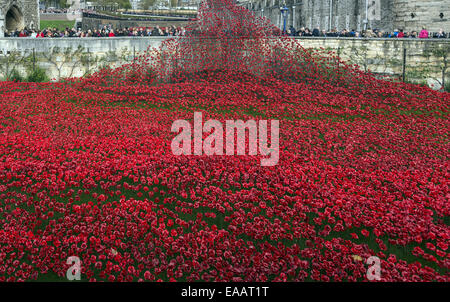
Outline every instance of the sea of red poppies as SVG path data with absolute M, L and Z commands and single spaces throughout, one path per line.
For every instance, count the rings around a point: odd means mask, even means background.
M 309 51 L 285 37 L 270 38 L 264 22 L 229 4 L 226 8 L 206 7 L 193 35 L 165 43 L 156 57 L 144 56 L 132 64 L 114 69 L 106 69 L 85 78 L 45 84 L 0 81 L 0 281 L 43 281 L 66 280 L 67 257 L 80 257 L 82 281 L 368 281 L 366 259 L 374 255 L 381 259 L 381 281 L 450 281 L 449 120 L 450 94 L 419 86 L 378 79 L 342 62 L 332 54 Z M 229 120 L 280 120 L 280 161 L 275 167 L 261 167 L 260 156 L 174 156 L 170 147 L 174 134 L 170 131 L 173 121 L 181 119 L 192 120 L 194 112 L 202 112 L 204 119 Z M 230 24 L 239 31 L 239 37 L 230 37 Z M 219 23 L 225 13 L 233 22 Z

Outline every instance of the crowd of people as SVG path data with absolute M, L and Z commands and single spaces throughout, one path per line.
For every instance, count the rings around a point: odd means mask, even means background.
M 137 27 L 118 29 L 114 29 L 108 26 L 104 26 L 100 29 L 85 30 L 72 28 L 67 28 L 64 30 L 59 30 L 55 28 L 49 28 L 41 30 L 31 30 L 27 29 L 11 32 L 5 31 L 5 37 L 29 37 L 42 38 L 81 37 L 123 37 L 127 36 L 131 37 L 160 36 L 184 36 L 187 30 L 183 27 L 168 26 L 164 27 L 156 26 L 152 28 L 150 27 Z M 370 29 L 359 32 L 354 30 L 345 30 L 339 31 L 335 29 L 328 31 L 317 28 L 312 30 L 303 27 L 298 30 L 291 26 L 287 31 L 282 33 L 285 35 L 303 37 L 344 37 L 367 38 L 450 38 L 450 35 L 441 29 L 438 33 L 429 33 L 425 27 L 420 32 L 416 31 L 406 32 L 402 29 L 391 32 L 387 32 L 375 29 L 375 30 Z
M 438 32 L 430 33 L 425 27 L 420 31 L 411 31 L 405 32 L 403 29 L 395 30 L 392 32 L 388 32 L 376 29 L 372 30 L 373 29 L 364 30 L 360 32 L 355 30 L 345 30 L 339 31 L 335 29 L 327 31 L 316 28 L 312 30 L 303 27 L 298 30 L 291 26 L 284 34 L 291 36 L 316 37 L 340 37 L 383 38 L 450 38 L 450 34 L 446 33 L 441 28 Z
M 95 12 L 94 10 L 86 9 L 76 9 L 62 8 L 58 8 L 48 7 L 50 8 L 40 9 L 39 13 L 42 14 L 59 14 L 76 13 L 80 13 L 87 12 L 91 13 Z
M 49 28 L 37 31 L 25 29 L 20 31 L 11 32 L 5 31 L 5 37 L 22 37 L 45 38 L 59 38 L 66 37 L 73 38 L 96 37 L 133 37 L 156 36 L 184 36 L 186 32 L 185 28 L 172 26 L 164 27 L 156 26 L 152 28 L 148 27 L 138 27 L 118 29 L 116 30 L 106 26 L 100 29 L 86 30 L 71 28 L 67 28 L 64 30 L 59 30 L 55 28 Z

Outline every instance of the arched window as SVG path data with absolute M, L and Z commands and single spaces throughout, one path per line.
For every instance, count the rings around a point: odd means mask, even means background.
M 5 18 L 5 26 L 8 31 L 12 31 L 21 30 L 24 28 L 24 18 L 22 13 L 18 7 L 13 5 L 7 12 Z

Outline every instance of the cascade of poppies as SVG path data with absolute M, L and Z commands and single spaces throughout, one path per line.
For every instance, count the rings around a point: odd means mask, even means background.
M 335 54 L 319 49 L 315 50 L 303 48 L 300 40 L 283 35 L 280 30 L 266 18 L 256 16 L 246 8 L 236 5 L 233 0 L 210 0 L 202 2 L 199 8 L 197 19 L 186 25 L 186 35 L 173 37 L 164 40 L 158 49 L 150 48 L 144 53 L 139 55 L 130 63 L 114 68 L 101 69 L 92 76 L 107 86 L 147 85 L 155 82 L 164 83 L 211 81 L 226 82 L 233 79 L 243 82 L 256 78 L 266 82 L 282 80 L 284 82 L 297 83 L 301 82 L 324 87 L 337 86 L 360 90 L 363 85 L 371 89 L 378 89 L 384 86 L 384 81 L 376 79 L 372 74 L 362 71 L 356 66 L 346 64 Z M 79 87 L 87 85 L 91 79 L 89 75 L 85 80 L 75 81 Z
M 164 42 L 162 46 L 156 69 L 161 79 L 168 81 L 176 81 L 193 79 L 197 80 L 206 74 L 218 73 L 222 76 L 234 74 L 247 75 L 263 77 L 286 74 L 290 73 L 290 78 L 294 79 L 299 76 L 299 71 L 304 71 L 307 63 L 307 53 L 292 39 L 280 36 L 280 31 L 266 18 L 257 17 L 245 8 L 238 6 L 231 0 L 210 0 L 202 3 L 199 10 L 197 20 L 188 25 L 186 36 L 178 37 Z M 313 66 L 309 63 L 308 70 Z

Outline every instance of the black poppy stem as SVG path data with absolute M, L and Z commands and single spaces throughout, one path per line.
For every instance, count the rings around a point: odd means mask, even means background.
M 407 50 L 405 47 L 403 50 L 403 71 L 402 78 L 404 84 L 406 81 L 406 68 L 407 54 Z
M 132 72 L 133 76 L 137 75 L 136 74 L 136 53 L 135 46 L 133 46 L 133 57 Z

